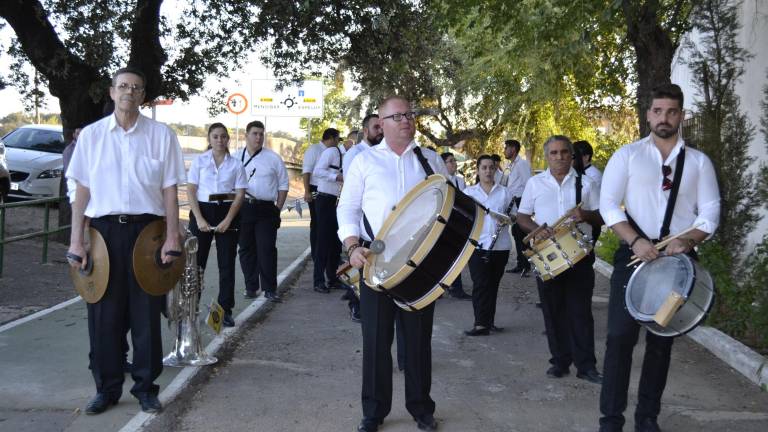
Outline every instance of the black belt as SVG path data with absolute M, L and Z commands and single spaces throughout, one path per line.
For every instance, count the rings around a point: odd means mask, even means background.
M 163 218 L 162 216 L 151 214 L 140 214 L 134 215 L 123 214 L 119 215 L 105 215 L 94 219 L 115 223 L 125 224 L 130 223 L 135 223 L 148 222 L 158 220 Z
M 256 205 L 270 205 L 275 206 L 274 201 L 262 200 L 252 198 L 249 198 L 245 199 L 245 203 Z
M 321 192 L 317 192 L 317 196 L 320 197 L 324 197 L 334 199 L 338 199 L 338 196 L 332 194 Z

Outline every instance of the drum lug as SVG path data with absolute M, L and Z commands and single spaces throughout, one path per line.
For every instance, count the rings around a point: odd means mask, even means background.
M 411 260 L 409 260 L 405 263 L 409 266 L 413 268 L 416 268 L 417 266 L 417 264 Z
M 477 240 L 469 238 L 471 239 L 467 240 L 470 241 L 468 242 L 474 246 L 472 247 L 478 248 L 479 246 L 479 242 Z
M 441 216 L 443 215 L 437 215 L 436 220 L 440 223 L 444 224 L 444 225 L 448 222 Z

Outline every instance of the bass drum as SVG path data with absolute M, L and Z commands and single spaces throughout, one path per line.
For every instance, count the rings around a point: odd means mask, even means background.
M 379 255 L 369 255 L 369 264 L 364 267 L 363 276 L 366 284 L 373 289 L 385 292 L 403 309 L 409 311 L 422 309 L 436 300 L 460 274 L 476 247 L 483 225 L 485 211 L 470 197 L 457 190 L 445 177 L 435 174 L 417 185 L 393 208 L 376 237 L 384 243 L 384 249 Z
M 663 255 L 652 261 L 641 264 L 633 273 L 626 288 L 625 297 L 626 306 L 629 314 L 649 331 L 657 335 L 671 337 L 682 335 L 690 331 L 703 321 L 714 302 L 714 284 L 711 275 L 693 259 L 683 253 L 673 255 Z M 657 321 L 657 315 L 671 298 L 677 298 L 678 294 L 682 303 L 665 326 Z

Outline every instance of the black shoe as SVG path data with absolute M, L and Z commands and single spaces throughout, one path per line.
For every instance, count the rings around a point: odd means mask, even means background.
M 265 297 L 269 300 L 274 303 L 280 303 L 283 301 L 282 300 L 281 296 L 274 292 L 265 292 Z
M 102 413 L 107 410 L 110 406 L 118 404 L 119 397 L 110 396 L 106 394 L 102 393 L 97 393 L 95 397 L 89 401 L 85 408 L 85 413 L 88 415 L 96 415 Z
M 123 372 L 126 374 L 130 374 L 133 366 L 131 362 L 126 359 L 123 364 Z
M 162 410 L 162 406 L 156 395 L 148 393 L 141 393 L 136 396 L 139 402 L 142 411 L 146 413 L 157 413 Z
M 498 327 L 494 325 L 491 325 L 489 329 L 492 332 L 500 333 L 504 331 L 504 328 L 502 327 Z
M 466 335 L 471 336 L 486 336 L 490 334 L 490 330 L 487 328 L 482 327 L 478 327 L 476 326 L 469 330 L 464 332 Z
M 350 320 L 356 323 L 360 323 L 361 321 L 360 313 L 359 310 L 350 310 Z
M 570 373 L 568 368 L 562 368 L 558 366 L 554 365 L 553 366 L 549 368 L 546 372 L 546 376 L 553 378 L 561 378 L 567 375 Z
M 348 290 L 341 296 L 340 300 L 347 301 L 352 300 L 354 296 L 350 290 Z
M 383 420 L 374 419 L 368 418 L 364 418 L 360 423 L 357 428 L 357 432 L 378 432 L 378 426 L 382 424 Z
M 606 424 L 604 425 L 600 425 L 599 430 L 598 432 L 622 432 L 622 427 L 621 427 Z
M 340 281 L 336 281 L 328 284 L 327 286 L 329 290 L 339 290 L 346 289 L 344 285 L 342 285 Z
M 449 294 L 451 295 L 449 296 L 454 299 L 461 300 L 472 300 L 472 296 L 463 291 L 457 291 L 459 292 Z
M 225 314 L 222 320 L 222 325 L 225 327 L 233 327 L 235 326 L 235 322 L 231 314 Z
M 418 429 L 423 430 L 432 431 L 436 431 L 438 427 L 438 424 L 434 418 L 432 414 L 427 414 L 415 419 Z
M 642 421 L 636 422 L 635 427 L 635 432 L 662 432 L 655 418 L 646 417 Z
M 254 299 L 258 297 L 258 291 L 252 291 L 246 290 L 244 293 L 244 298 L 249 299 Z
M 330 292 L 329 288 L 323 285 L 318 285 L 317 287 L 316 285 L 313 289 L 315 292 L 322 293 L 326 294 Z
M 595 369 L 591 369 L 585 372 L 577 372 L 577 378 L 582 379 L 595 384 L 602 384 L 602 375 Z

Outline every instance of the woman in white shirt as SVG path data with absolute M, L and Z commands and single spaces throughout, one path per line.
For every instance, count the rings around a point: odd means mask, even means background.
M 232 311 L 234 304 L 235 260 L 238 241 L 239 213 L 247 186 L 246 174 L 241 163 L 230 155 L 228 149 L 229 135 L 225 126 L 220 123 L 215 123 L 210 126 L 208 133 L 209 150 L 200 155 L 193 160 L 188 173 L 187 194 L 191 210 L 189 226 L 191 231 L 198 239 L 197 263 L 204 270 L 207 262 L 211 244 L 215 234 L 219 275 L 219 289 L 218 302 L 225 311 L 225 315 L 222 321 L 224 326 L 234 326 Z M 234 190 L 235 196 L 233 201 L 211 199 L 211 194 L 231 194 Z

